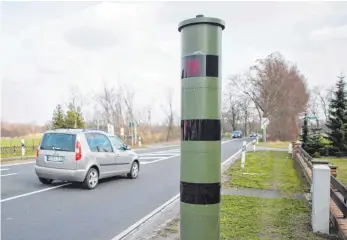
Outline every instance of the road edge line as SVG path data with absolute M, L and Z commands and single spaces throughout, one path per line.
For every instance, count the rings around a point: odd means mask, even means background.
M 160 206 L 132 225 L 111 239 L 112 240 L 122 240 L 137 229 L 138 229 L 149 221 L 154 217 L 171 205 L 175 203 L 179 198 L 180 197 L 180 193 L 179 193 L 173 197 L 169 200 Z M 221 167 L 228 163 L 231 160 L 241 153 L 242 149 L 242 148 L 235 153 L 227 159 L 221 163 Z M 246 146 L 247 147 L 254 141 L 250 141 Z

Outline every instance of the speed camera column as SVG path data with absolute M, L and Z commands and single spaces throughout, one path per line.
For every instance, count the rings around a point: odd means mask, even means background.
M 205 17 L 201 14 L 194 18 L 183 21 L 179 24 L 178 29 L 181 34 L 181 59 L 182 63 L 181 76 L 181 149 L 180 194 L 180 240 L 220 240 L 220 219 L 221 177 L 221 59 L 222 31 L 225 27 L 224 21 L 216 18 Z

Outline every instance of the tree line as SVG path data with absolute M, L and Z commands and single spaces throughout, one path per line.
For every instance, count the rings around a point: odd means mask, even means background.
M 305 76 L 301 73 L 296 65 L 286 60 L 282 54 L 275 52 L 262 59 L 259 59 L 242 74 L 236 74 L 229 77 L 226 91 L 225 91 L 223 104 L 224 108 L 223 113 L 223 117 L 225 124 L 229 124 L 232 130 L 242 129 L 246 135 L 251 131 L 259 131 L 261 122 L 263 118 L 269 118 L 269 123 L 267 130 L 267 135 L 270 140 L 295 140 L 299 134 L 300 126 L 300 115 L 305 111 L 309 97 L 309 93 Z
M 318 91 L 319 87 L 315 87 L 310 96 L 311 96 L 304 118 L 302 129 L 302 147 L 310 154 L 316 157 L 323 156 L 347 156 L 347 97 L 345 77 L 341 74 L 338 78 L 334 88 L 328 88 L 325 92 Z M 324 119 L 319 120 L 319 116 L 323 111 Z M 308 124 L 312 118 L 316 124 Z
M 179 137 L 179 119 L 173 107 L 173 90 L 170 88 L 167 89 L 167 98 L 161 107 L 165 118 L 163 124 L 153 124 L 151 113 L 153 104 L 140 108 L 136 108 L 134 99 L 136 94 L 134 87 L 130 84 L 122 85 L 110 85 L 104 84 L 103 89 L 93 97 L 94 107 L 94 113 L 86 120 L 83 113 L 84 106 L 83 95 L 79 94 L 78 89 L 71 89 L 71 97 L 66 111 L 63 110 L 62 104 L 58 104 L 54 110 L 52 119 L 49 129 L 66 128 L 91 128 L 103 130 L 107 130 L 107 124 L 113 125 L 115 130 L 115 134 L 120 135 L 122 127 L 125 131 L 127 136 L 133 129 L 129 128 L 128 124 L 132 122 L 136 124 L 139 135 L 143 138 L 147 139 L 152 138 L 160 139 L 160 141 L 168 141 Z M 154 138 L 153 134 L 158 136 Z

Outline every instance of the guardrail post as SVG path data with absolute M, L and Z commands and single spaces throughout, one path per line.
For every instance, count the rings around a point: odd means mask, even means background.
M 313 190 L 312 193 L 312 214 L 311 221 L 313 232 L 325 233 L 329 234 L 329 228 L 330 206 L 330 169 L 328 165 L 324 164 L 314 164 L 312 170 L 313 170 L 312 177 Z
M 141 137 L 138 137 L 138 145 L 141 147 L 142 146 Z
M 288 146 L 288 154 L 292 154 L 292 143 L 289 143 Z
M 24 159 L 25 153 L 25 141 L 23 138 L 21 141 L 21 158 Z

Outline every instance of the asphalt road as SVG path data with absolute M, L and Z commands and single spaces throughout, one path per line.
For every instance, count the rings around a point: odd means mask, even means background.
M 180 151 L 179 145 L 171 146 L 137 151 L 142 159 L 139 177 L 133 181 L 122 177 L 116 177 L 109 179 L 101 180 L 97 188 L 91 191 L 85 190 L 76 184 L 57 182 L 50 186 L 42 185 L 38 180 L 34 171 L 34 163 L 15 165 L 1 165 L 1 240 L 109 240 L 167 201 L 179 192 Z M 228 158 L 241 148 L 242 140 L 238 139 L 233 141 L 225 140 L 222 146 L 222 162 Z

